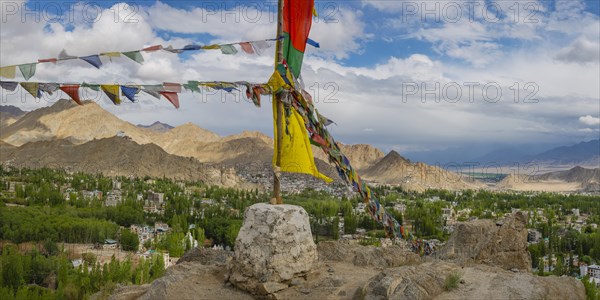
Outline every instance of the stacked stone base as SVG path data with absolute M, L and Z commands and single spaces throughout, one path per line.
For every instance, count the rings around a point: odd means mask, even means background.
M 245 212 L 244 222 L 236 240 L 232 262 L 228 280 L 235 286 L 256 295 L 269 296 L 295 283 L 298 279 L 306 276 L 318 259 L 316 246 L 313 240 L 307 212 L 301 207 L 290 205 L 273 205 L 261 203 L 250 206 Z

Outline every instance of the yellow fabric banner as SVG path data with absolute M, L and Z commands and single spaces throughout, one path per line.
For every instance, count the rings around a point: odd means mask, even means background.
M 16 66 L 8 66 L 0 68 L 0 77 L 10 78 L 11 79 L 15 78 L 16 74 Z
M 112 58 L 113 57 L 120 57 L 121 55 L 121 53 L 119 52 L 106 52 L 98 54 L 102 56 L 107 56 Z
M 120 104 L 121 102 L 119 93 L 120 89 L 119 85 L 101 85 L 102 90 L 104 91 L 106 95 L 110 98 L 112 102 L 116 105 Z
M 280 170 L 286 172 L 305 173 L 324 180 L 330 183 L 332 180 L 319 172 L 315 164 L 313 155 L 304 121 L 301 115 L 292 107 L 291 110 L 292 114 L 288 118 L 283 120 L 283 126 L 280 165 Z M 273 101 L 273 116 L 275 137 L 277 137 L 277 114 L 276 101 Z M 273 159 L 273 165 L 276 165 L 277 159 L 277 152 L 276 150 Z M 277 149 L 277 138 L 275 140 L 275 149 Z

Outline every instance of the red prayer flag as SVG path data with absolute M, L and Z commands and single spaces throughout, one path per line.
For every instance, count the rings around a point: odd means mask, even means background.
M 50 58 L 48 59 L 38 59 L 38 62 L 41 63 L 48 63 L 50 62 L 55 63 L 57 62 L 57 58 Z
M 160 94 L 162 95 L 178 109 L 180 105 L 179 104 L 178 94 L 175 92 L 171 92 L 161 91 Z
M 143 51 L 149 52 L 153 51 L 157 51 L 162 49 L 162 45 L 157 45 L 153 46 L 147 47 L 143 49 L 141 50 Z
M 239 43 L 239 44 L 244 52 L 248 54 L 254 54 L 254 51 L 252 45 L 248 42 L 241 42 L 243 43 Z
M 60 86 L 60 89 L 70 97 L 79 105 L 83 105 L 80 100 L 79 94 L 78 93 L 79 85 L 62 85 L 64 86 Z
M 164 90 L 170 92 L 174 92 L 178 93 L 181 92 L 181 84 L 177 83 L 172 83 L 164 82 L 163 85 Z
M 283 10 L 283 19 L 284 45 L 283 47 L 284 57 L 289 64 L 295 77 L 299 76 L 308 37 L 311 28 L 314 4 L 314 0 L 285 0 Z

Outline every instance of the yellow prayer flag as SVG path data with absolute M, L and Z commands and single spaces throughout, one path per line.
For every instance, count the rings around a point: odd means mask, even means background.
M 10 78 L 11 79 L 15 78 L 16 74 L 16 66 L 7 66 L 5 67 L 1 67 L 0 70 L 0 77 Z
M 288 172 L 303 173 L 311 175 L 331 183 L 332 180 L 319 172 L 315 164 L 313 155 L 304 121 L 301 115 L 292 107 L 291 110 L 292 113 L 287 120 L 282 120 L 283 126 L 281 150 L 280 167 L 281 171 Z M 277 102 L 273 100 L 273 105 L 274 127 L 275 137 L 277 137 Z M 273 165 L 276 165 L 278 152 L 276 150 L 273 159 Z M 275 149 L 277 149 L 277 138 L 275 138 Z
M 200 48 L 205 49 L 221 49 L 221 46 L 217 44 L 212 44 L 214 45 L 209 45 L 203 46 Z
M 102 56 L 107 56 L 112 58 L 113 57 L 120 57 L 121 53 L 119 52 L 106 52 L 98 54 Z
M 106 95 L 110 98 L 112 102 L 116 105 L 120 104 L 120 92 L 119 94 L 120 89 L 119 85 L 101 85 L 102 90 L 104 91 Z
M 269 86 L 270 86 L 272 91 L 276 92 L 280 90 L 282 88 L 288 88 L 290 87 L 285 81 L 278 71 L 276 70 L 272 75 L 267 84 Z

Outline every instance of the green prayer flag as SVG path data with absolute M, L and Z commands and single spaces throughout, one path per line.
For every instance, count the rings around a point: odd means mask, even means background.
M 36 71 L 36 67 L 37 63 L 30 63 L 32 64 L 27 64 L 19 65 L 19 68 L 22 74 L 26 81 L 33 77 Z
M 199 87 L 199 82 L 197 81 L 189 81 L 185 84 L 183 84 L 183 86 L 184 88 L 189 90 L 193 92 L 196 92 L 201 93 L 201 91 Z
M 81 85 L 82 88 L 87 88 L 91 89 L 95 91 L 100 91 L 100 85 L 96 84 L 88 84 L 84 82 Z
M 123 52 L 122 54 L 135 61 L 140 64 L 145 61 L 143 57 L 139 51 L 131 51 L 129 52 Z
M 230 44 L 220 45 L 221 52 L 224 54 L 236 54 L 238 52 L 236 48 L 232 45 Z

